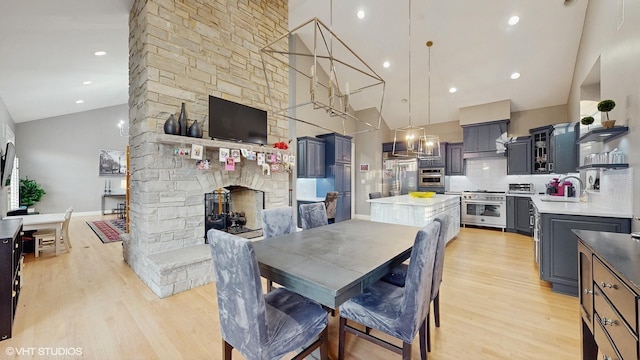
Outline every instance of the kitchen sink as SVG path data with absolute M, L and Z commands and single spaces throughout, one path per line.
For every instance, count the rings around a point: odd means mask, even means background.
M 579 203 L 581 199 L 577 198 L 572 198 L 556 197 L 558 198 L 552 197 L 544 197 L 546 198 L 541 198 L 540 201 L 549 202 L 556 202 L 575 203 Z

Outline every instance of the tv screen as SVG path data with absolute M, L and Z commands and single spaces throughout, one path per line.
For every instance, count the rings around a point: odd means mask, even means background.
M 263 110 L 258 109 L 209 95 L 209 136 L 213 139 L 226 140 L 267 145 L 267 112 Z
M 10 184 L 6 181 L 10 178 L 12 172 L 15 155 L 15 147 L 12 142 L 7 142 L 5 152 L 2 161 L 2 170 L 0 187 L 5 186 Z

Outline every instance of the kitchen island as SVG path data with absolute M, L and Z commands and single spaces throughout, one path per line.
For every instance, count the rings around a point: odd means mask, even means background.
M 367 200 L 371 205 L 371 221 L 422 227 L 433 221 L 438 215 L 448 215 L 451 221 L 446 231 L 446 242 L 448 242 L 457 236 L 460 230 L 460 195 L 443 195 L 437 194 L 430 198 L 415 198 L 408 195 L 393 196 Z

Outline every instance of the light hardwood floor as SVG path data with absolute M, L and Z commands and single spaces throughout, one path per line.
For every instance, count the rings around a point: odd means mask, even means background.
M 25 359 L 44 359 L 38 354 L 48 351 L 64 352 L 66 348 L 78 349 L 83 356 L 51 356 L 57 359 L 221 359 L 221 350 L 215 284 L 211 284 L 160 300 L 140 281 L 123 260 L 121 243 L 102 244 L 84 222 L 101 217 L 73 217 L 69 227 L 74 249 L 57 257 L 46 254 L 36 260 L 31 253 L 25 258 L 24 282 L 16 314 L 13 338 L 0 342 L 0 359 L 6 349 L 33 353 L 33 356 L 7 357 Z M 432 328 L 432 350 L 428 357 L 433 360 L 488 359 L 580 359 L 578 298 L 552 293 L 546 283 L 539 280 L 533 258 L 532 239 L 528 237 L 491 230 L 465 228 L 446 248 L 445 268 L 441 290 L 441 328 Z M 347 334 L 347 359 L 373 360 L 378 359 L 396 359 L 400 356 Z M 330 318 L 330 356 L 337 359 L 337 318 Z M 414 340 L 413 359 L 419 359 L 418 342 Z M 235 350 L 233 359 L 244 359 Z

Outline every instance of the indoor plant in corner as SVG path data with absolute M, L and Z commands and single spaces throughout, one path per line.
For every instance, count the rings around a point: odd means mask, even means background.
M 20 205 L 29 207 L 34 205 L 36 202 L 40 201 L 43 195 L 46 194 L 45 190 L 34 180 L 29 179 L 28 178 L 20 179 L 19 195 L 20 199 Z
M 603 128 L 613 128 L 615 123 L 615 120 L 610 120 L 608 115 L 608 111 L 609 112 L 615 108 L 616 104 L 613 100 L 607 99 L 608 100 L 603 100 L 598 103 L 597 106 L 598 111 L 605 112 L 607 119 L 606 121 L 601 121 Z

